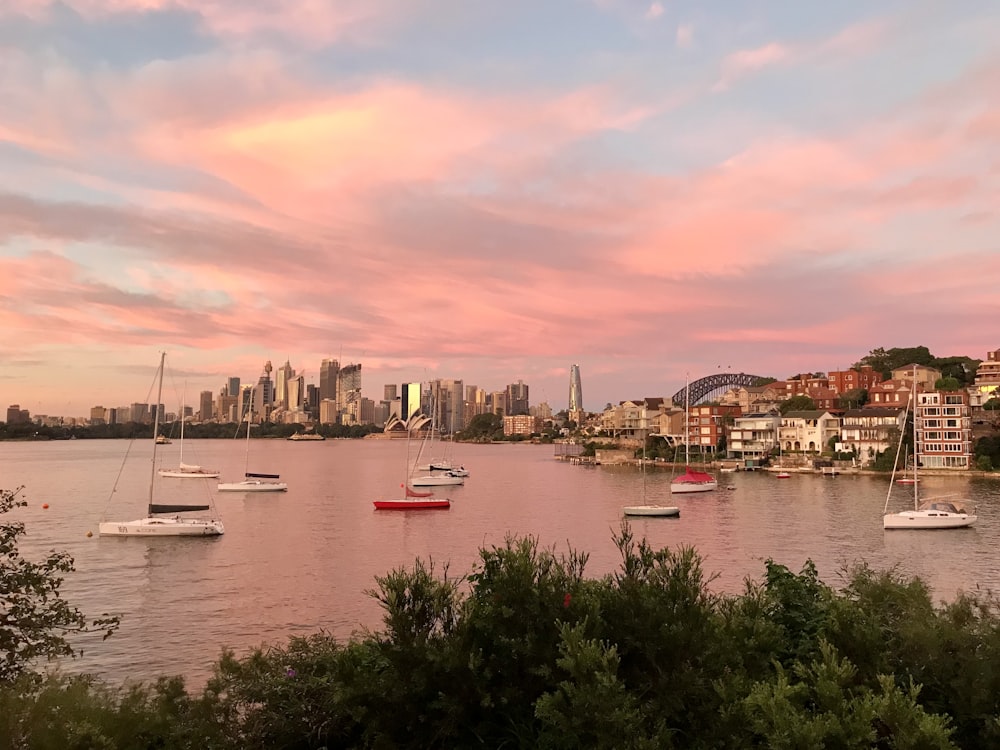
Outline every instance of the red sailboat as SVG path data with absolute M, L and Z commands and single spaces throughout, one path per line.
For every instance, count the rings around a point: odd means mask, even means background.
M 404 490 L 404 498 L 399 498 L 373 501 L 375 508 L 382 510 L 412 510 L 445 509 L 450 508 L 450 500 L 446 498 L 435 498 L 433 491 L 418 491 L 409 486 L 409 446 L 413 417 L 417 417 L 416 422 L 426 421 L 426 417 L 419 416 L 415 414 L 406 422 L 407 432 L 407 450 L 406 457 L 407 481 L 400 485 Z

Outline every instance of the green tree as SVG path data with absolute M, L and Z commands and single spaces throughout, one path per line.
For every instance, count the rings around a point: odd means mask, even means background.
M 935 383 L 934 390 L 943 391 L 957 391 L 961 389 L 961 384 L 955 377 L 940 377 Z
M 808 411 L 816 409 L 816 405 L 813 399 L 804 395 L 796 395 L 784 401 L 779 404 L 779 411 L 784 415 L 791 411 Z
M 503 439 L 503 421 L 502 417 L 494 413 L 475 415 L 465 429 L 456 435 L 458 439 L 469 441 L 487 441 Z
M 52 551 L 41 562 L 31 562 L 21 556 L 17 542 L 25 530 L 23 522 L 0 522 L 0 685 L 13 682 L 24 676 L 34 675 L 34 667 L 38 660 L 77 655 L 77 650 L 67 641 L 70 635 L 104 630 L 104 638 L 108 637 L 118 628 L 119 618 L 107 614 L 89 623 L 82 613 L 62 598 L 60 591 L 64 574 L 74 571 L 74 559 L 65 552 Z M 18 497 L 23 487 L 12 490 L 0 490 L 0 514 L 4 514 L 17 507 L 24 507 L 27 503 Z
M 860 408 L 865 405 L 868 401 L 869 394 L 867 390 L 863 388 L 857 388 L 845 392 L 838 398 L 837 403 L 838 407 L 842 409 Z

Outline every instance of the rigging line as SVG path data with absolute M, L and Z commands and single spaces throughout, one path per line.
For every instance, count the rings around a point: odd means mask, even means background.
M 136 425 L 133 423 L 132 435 L 130 439 L 111 490 L 103 512 L 105 520 L 107 518 L 107 511 L 116 492 L 122 476 L 129 456 L 136 439 Z M 156 370 L 148 392 L 146 398 L 147 406 L 152 397 L 153 390 L 156 384 L 159 371 L 159 365 Z M 154 434 L 153 439 L 156 439 Z
M 888 506 L 892 491 L 894 487 L 896 471 L 899 457 L 903 443 L 904 434 L 906 430 L 906 425 L 910 407 L 910 401 L 908 400 L 907 405 L 904 411 L 903 427 L 901 429 L 893 468 L 887 493 L 883 514 L 884 516 L 888 511 Z

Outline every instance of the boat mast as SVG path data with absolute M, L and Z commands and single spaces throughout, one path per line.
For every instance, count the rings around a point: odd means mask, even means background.
M 913 370 L 912 386 L 913 402 L 913 432 L 914 454 L 913 462 L 914 510 L 918 510 L 919 506 L 918 493 L 918 460 L 917 437 L 917 374 L 917 367 L 915 362 Z
M 182 398 L 180 414 L 181 423 L 180 428 L 180 453 L 179 464 L 182 471 L 183 469 L 183 455 L 184 433 L 185 411 L 186 387 L 186 381 L 182 389 Z
M 158 370 L 158 385 L 157 398 L 155 404 L 153 438 L 153 452 L 151 466 L 151 478 L 149 488 L 148 507 L 147 514 L 152 515 L 153 502 L 154 496 L 154 486 L 156 474 L 156 457 L 158 430 L 160 418 L 160 408 L 162 392 L 162 384 L 165 356 L 165 352 L 161 352 L 161 359 Z
M 252 410 L 254 399 L 255 386 L 251 386 L 248 405 L 247 408 L 247 427 L 245 465 L 245 478 L 247 477 L 249 469 L 250 430 L 252 414 Z
M 689 453 L 690 439 L 689 399 L 689 374 L 686 374 L 685 401 L 685 428 L 684 432 L 685 444 L 685 457 L 686 471 L 690 463 Z

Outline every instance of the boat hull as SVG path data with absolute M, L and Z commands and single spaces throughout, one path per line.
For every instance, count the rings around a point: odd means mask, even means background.
M 147 537 L 154 536 L 158 537 L 165 536 L 175 537 L 180 536 L 218 536 L 224 534 L 224 528 L 222 522 L 217 520 L 189 519 L 170 517 L 158 517 L 154 516 L 127 522 L 100 522 L 99 527 L 99 536 L 138 536 Z
M 416 477 L 410 480 L 410 484 L 415 487 L 420 486 L 452 486 L 464 484 L 464 477 L 441 475 L 443 476 L 436 476 Z
M 641 506 L 627 506 L 623 508 L 624 514 L 628 516 L 673 517 L 678 517 L 680 514 L 680 508 L 672 506 L 639 505 Z
M 450 508 L 450 500 L 445 498 L 440 499 L 422 498 L 405 498 L 407 499 L 377 500 L 373 502 L 376 509 L 383 510 L 419 510 L 442 509 Z
M 218 478 L 221 472 L 197 471 L 165 470 L 159 470 L 159 476 L 166 478 Z
M 712 491 L 718 488 L 718 484 L 715 480 L 710 482 L 693 482 L 675 483 L 671 484 L 670 492 L 674 494 L 706 492 Z
M 961 513 L 951 513 L 939 511 L 913 510 L 889 514 L 883 517 L 883 529 L 951 529 L 968 527 L 973 525 L 977 519 L 976 515 Z
M 221 492 L 229 491 L 246 492 L 280 492 L 287 491 L 288 485 L 283 482 L 272 482 L 257 480 L 245 480 L 245 481 L 230 483 L 218 483 L 217 490 Z

